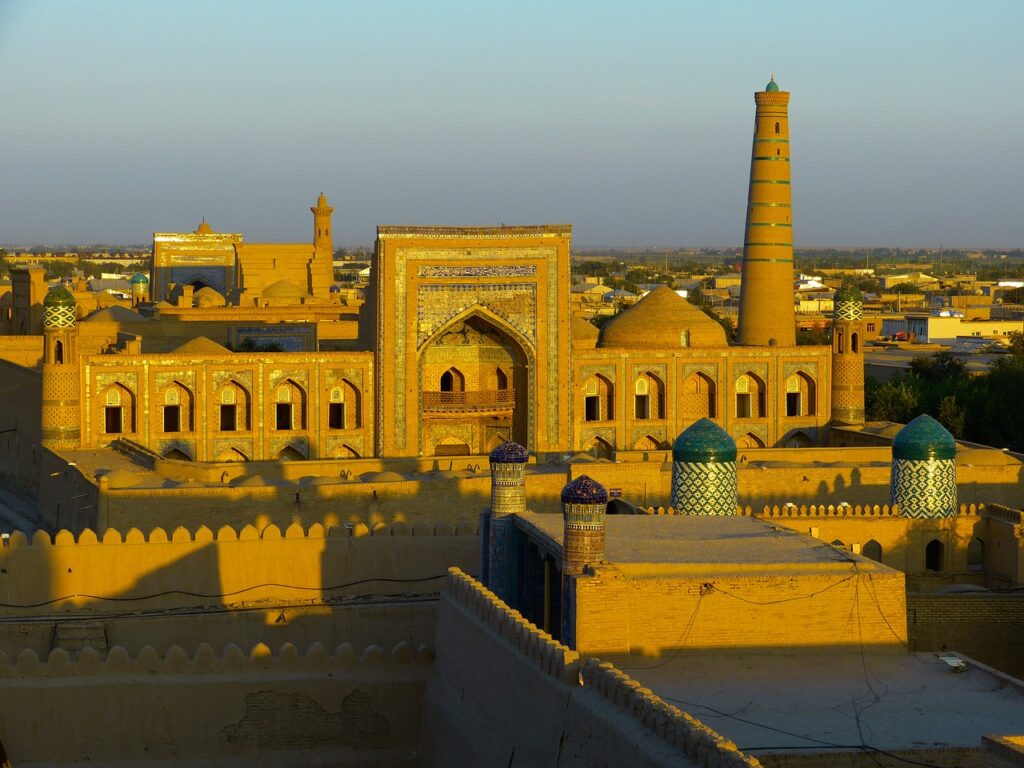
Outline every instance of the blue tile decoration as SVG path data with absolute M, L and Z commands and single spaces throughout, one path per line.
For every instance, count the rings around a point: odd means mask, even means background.
M 595 504 L 607 504 L 608 498 L 608 492 L 602 485 L 586 475 L 581 475 L 563 487 L 561 494 L 561 501 L 563 505 L 572 504 L 590 505 Z
M 528 460 L 529 455 L 527 449 L 521 445 L 510 440 L 503 443 L 492 450 L 489 455 L 489 459 L 492 464 L 497 463 L 520 463 L 525 464 Z
M 673 445 L 673 463 L 671 503 L 677 514 L 692 515 L 735 515 L 738 501 L 736 462 L 737 450 L 735 442 L 724 430 L 711 420 L 705 418 L 696 422 L 681 433 Z
M 856 322 L 863 318 L 863 297 L 860 291 L 854 283 L 847 281 L 836 291 L 833 297 L 833 324 L 842 321 Z
M 952 435 L 935 419 L 925 414 L 914 419 L 899 432 L 893 442 L 890 488 L 890 503 L 897 506 L 902 516 L 914 518 L 939 518 L 955 516 L 957 509 L 956 460 L 956 444 Z
M 910 422 L 898 432 L 893 442 L 892 449 L 894 459 L 922 460 L 927 459 L 954 459 L 956 451 L 955 439 L 937 420 L 926 414 L 922 414 Z

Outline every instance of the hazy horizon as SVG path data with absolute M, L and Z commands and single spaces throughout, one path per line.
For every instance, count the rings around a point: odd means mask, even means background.
M 322 190 L 333 204 L 336 246 L 368 246 L 378 224 L 439 225 L 571 223 L 575 248 L 736 247 L 742 244 L 755 90 L 763 88 L 771 72 L 792 97 L 790 109 L 796 247 L 1018 248 L 1024 241 L 1020 185 L 1024 161 L 1016 134 L 1024 114 L 1017 84 L 1024 60 L 1017 34 L 1024 25 L 1024 6 L 1014 2 L 902 4 L 733 3 L 689 8 L 671 2 L 479 5 L 221 2 L 8 1 L 0 5 L 0 90 L 6 160 L 0 196 L 0 243 L 149 243 L 153 231 L 190 231 L 205 217 L 217 231 L 243 232 L 247 241 L 305 242 L 312 237 L 311 205 Z

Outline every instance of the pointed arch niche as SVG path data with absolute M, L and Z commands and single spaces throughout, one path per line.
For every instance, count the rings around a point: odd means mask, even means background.
M 423 455 L 451 455 L 462 448 L 443 441 L 444 436 L 457 435 L 471 453 L 484 453 L 497 432 L 530 448 L 533 441 L 531 424 L 534 365 L 534 351 L 529 341 L 502 319 L 483 307 L 477 306 L 450 321 L 424 342 L 418 357 L 420 446 Z

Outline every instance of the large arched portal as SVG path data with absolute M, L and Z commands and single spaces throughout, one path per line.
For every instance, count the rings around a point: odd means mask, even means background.
M 455 321 L 426 343 L 420 354 L 419 372 L 420 382 L 421 450 L 424 455 L 448 455 L 454 439 L 467 445 L 471 454 L 482 454 L 501 441 L 512 439 L 530 448 L 529 421 L 529 353 L 511 331 L 498 320 L 478 312 Z

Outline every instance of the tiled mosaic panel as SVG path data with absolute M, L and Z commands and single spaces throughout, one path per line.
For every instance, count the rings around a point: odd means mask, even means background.
M 44 312 L 43 324 L 45 328 L 66 327 L 73 327 L 76 323 L 76 308 L 73 306 L 45 306 Z
M 893 460 L 890 489 L 890 499 L 892 504 L 898 505 L 899 512 L 905 517 L 918 518 L 941 518 L 955 515 L 957 506 L 956 464 L 954 459 L 910 460 Z
M 671 503 L 678 514 L 695 515 L 735 515 L 737 506 L 737 487 L 736 462 L 703 463 L 689 462 L 673 462 Z
M 863 304 L 859 302 L 840 301 L 835 303 L 834 308 L 834 322 L 843 321 L 851 321 L 855 322 L 863 319 Z

